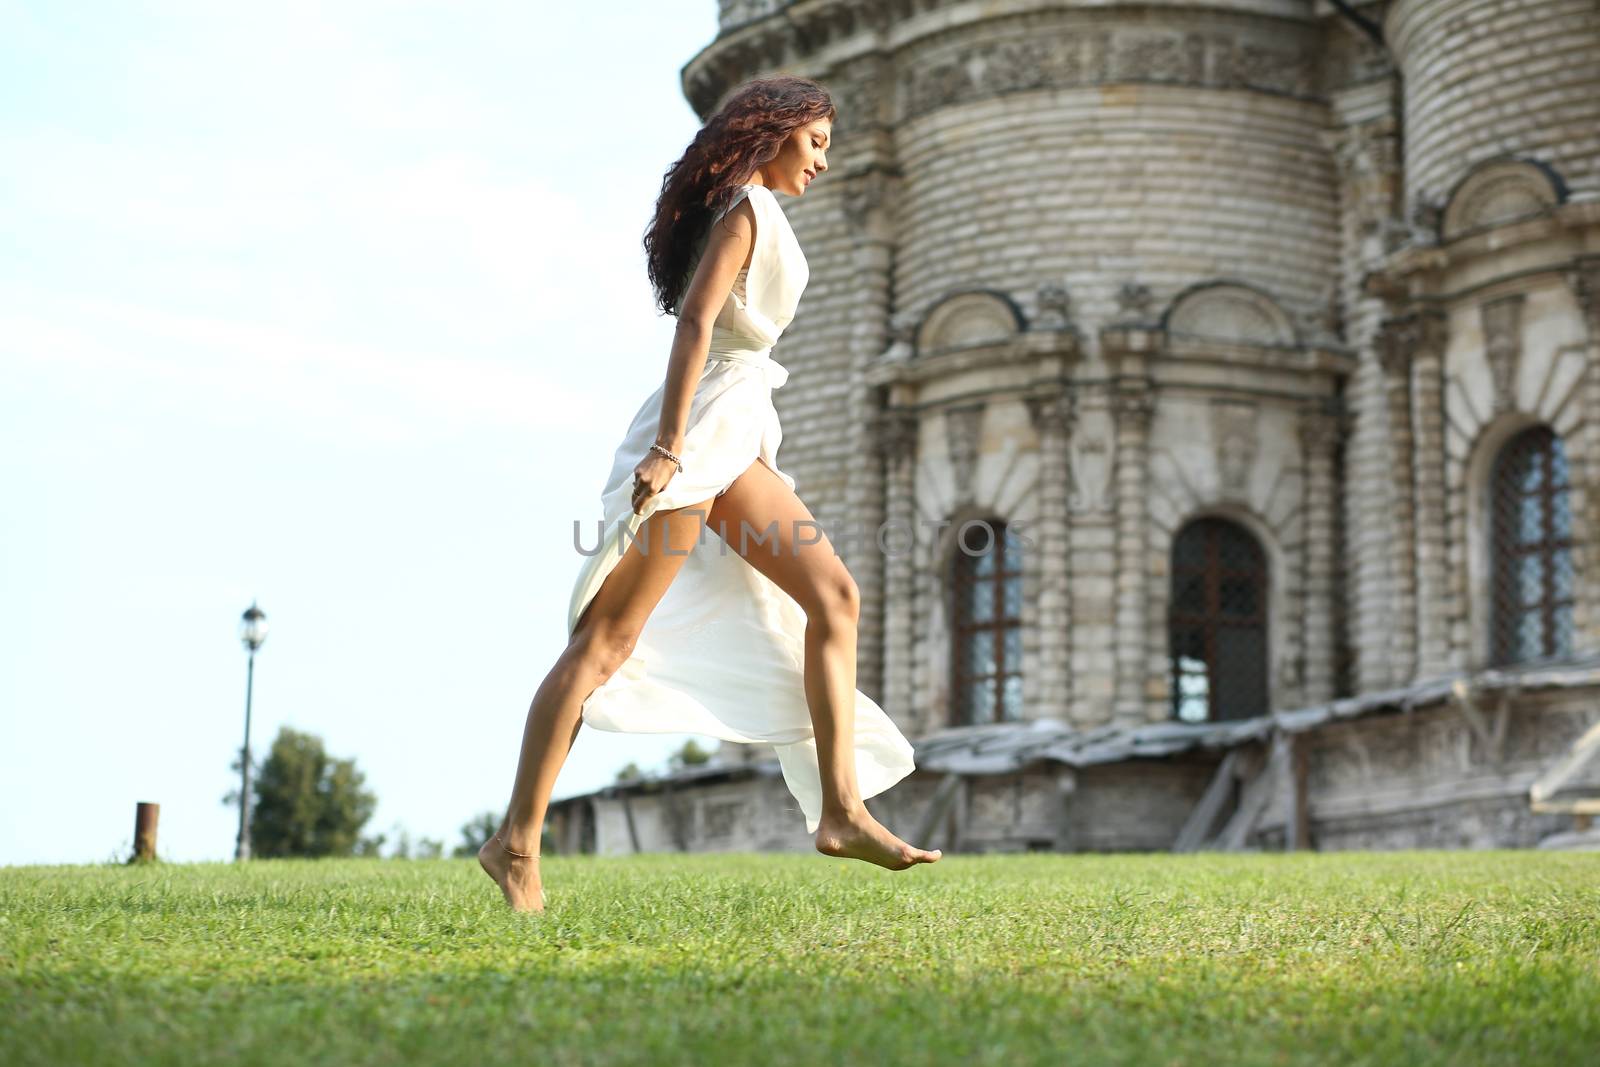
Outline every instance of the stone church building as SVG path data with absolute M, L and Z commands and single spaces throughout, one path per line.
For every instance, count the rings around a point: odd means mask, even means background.
M 682 69 L 683 92 L 703 117 L 746 78 L 786 71 L 822 80 L 839 105 L 827 177 L 784 206 L 812 268 L 799 315 L 774 354 L 792 373 L 775 398 L 786 435 L 780 458 L 862 588 L 858 680 L 916 744 L 918 772 L 868 806 L 899 834 L 948 850 L 1584 846 L 1600 791 L 1600 449 L 1600 3 L 1585 0 L 721 0 L 720 33 Z M 550 809 L 556 848 L 600 851 L 811 847 L 769 750 L 726 744 L 717 761 L 691 772 L 564 799 Z

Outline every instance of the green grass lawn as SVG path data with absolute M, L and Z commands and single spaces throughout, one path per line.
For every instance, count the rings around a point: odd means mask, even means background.
M 954 856 L 900 874 L 809 854 L 547 858 L 548 913 L 512 915 L 474 861 L 265 861 L 248 864 L 0 868 L 0 1064 L 374 1063 L 1151 1064 L 1580 1064 L 1600 1061 L 1600 853 L 1507 852 L 1081 856 Z

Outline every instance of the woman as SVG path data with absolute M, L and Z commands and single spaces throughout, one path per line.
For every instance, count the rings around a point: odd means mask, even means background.
M 780 77 L 747 82 L 707 124 L 668 172 L 644 244 L 658 305 L 678 318 L 665 382 L 642 404 L 617 452 L 606 490 L 600 547 L 580 568 L 569 610 L 569 645 L 534 695 L 506 819 L 479 852 L 480 862 L 516 910 L 544 910 L 538 848 L 549 797 L 581 723 L 615 731 L 693 733 L 739 742 L 772 744 L 819 852 L 899 869 L 940 859 L 940 853 L 910 846 L 877 822 L 862 804 L 914 770 L 911 746 L 878 705 L 854 688 L 859 589 L 774 457 L 782 434 L 770 394 L 788 375 L 769 353 L 799 302 L 809 268 L 774 194 L 798 196 L 826 169 L 835 107 L 823 87 L 804 78 Z

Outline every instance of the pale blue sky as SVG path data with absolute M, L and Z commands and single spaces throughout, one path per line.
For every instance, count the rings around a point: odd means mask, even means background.
M 272 629 L 256 663 L 253 741 L 261 754 L 283 723 L 321 735 L 334 756 L 354 756 L 381 800 L 368 832 L 405 829 L 456 844 L 464 820 L 506 803 L 528 700 L 564 644 L 568 596 L 581 559 L 572 546 L 572 519 L 594 523 L 613 451 L 633 412 L 664 374 L 673 322 L 654 311 L 639 242 L 664 171 L 699 127 L 678 86 L 678 69 L 716 33 L 714 0 L 583 5 L 528 3 L 18 4 L 0 3 L 0 675 L 0 864 L 102 861 L 130 847 L 136 801 L 161 802 L 160 854 L 176 861 L 231 858 L 237 812 L 220 805 L 242 737 L 246 658 L 235 633 L 239 614 L 257 598 Z M 657 767 L 683 736 L 604 734 L 585 728 L 557 788 L 557 797 L 603 785 L 630 758 Z

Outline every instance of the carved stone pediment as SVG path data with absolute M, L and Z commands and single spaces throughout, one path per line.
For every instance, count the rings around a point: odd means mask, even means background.
M 1009 342 L 1024 326 L 1014 304 L 1000 294 L 987 291 L 973 291 L 953 295 L 940 302 L 925 317 L 917 335 L 917 352 L 921 355 L 957 348 Z
M 1255 462 L 1259 437 L 1257 425 L 1258 405 L 1251 401 L 1218 398 L 1212 400 L 1210 409 L 1212 434 L 1219 477 L 1218 494 L 1225 499 L 1243 500 L 1247 497 L 1250 474 Z
M 1549 173 L 1535 164 L 1520 160 L 1497 160 L 1480 165 L 1457 186 L 1444 210 L 1440 237 L 1447 240 L 1467 232 L 1541 214 L 1561 201 L 1561 193 Z
M 1251 288 L 1231 283 L 1212 283 L 1191 289 L 1177 298 L 1165 316 L 1165 328 L 1169 336 L 1199 338 L 1265 345 L 1293 345 L 1298 341 L 1292 319 L 1271 298 Z
M 1485 343 L 1485 353 L 1490 367 L 1493 386 L 1494 408 L 1496 413 L 1507 411 L 1514 406 L 1515 386 L 1521 354 L 1522 340 L 1521 319 L 1526 294 L 1518 293 L 1487 302 L 1479 307 Z

